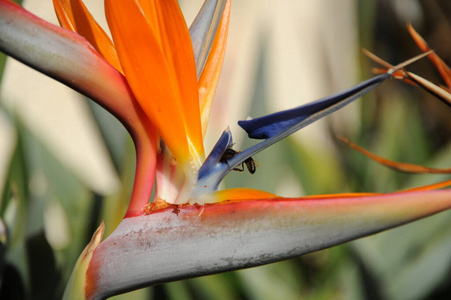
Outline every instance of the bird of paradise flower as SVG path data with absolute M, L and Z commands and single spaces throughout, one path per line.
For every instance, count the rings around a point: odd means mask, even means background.
M 11 56 L 83 93 L 99 103 L 119 119 L 130 133 L 136 147 L 136 174 L 129 206 L 122 222 L 108 238 L 102 241 L 103 224 L 97 231 L 77 262 L 65 293 L 65 298 L 98 299 L 152 284 L 265 264 L 325 248 L 403 224 L 451 208 L 451 190 L 385 194 L 354 194 L 324 195 L 300 198 L 284 198 L 265 192 L 243 188 L 218 190 L 219 183 L 228 173 L 257 153 L 307 125 L 339 109 L 380 84 L 409 62 L 393 67 L 386 72 L 340 93 L 300 107 L 239 123 L 251 138 L 264 140 L 224 160 L 224 155 L 233 145 L 232 132 L 225 130 L 207 157 L 202 142 L 209 119 L 209 114 L 224 57 L 231 1 L 206 1 L 189 31 L 176 0 L 135 1 L 119 0 L 105 0 L 106 14 L 113 42 L 95 21 L 80 0 L 53 0 L 62 29 L 51 25 L 27 12 L 10 0 L 0 0 L 0 49 Z M 155 181 L 154 201 L 149 202 Z

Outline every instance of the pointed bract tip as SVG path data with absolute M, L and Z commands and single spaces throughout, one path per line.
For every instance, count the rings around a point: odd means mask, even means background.
M 88 280 L 89 275 L 88 271 L 90 264 L 94 251 L 99 245 L 102 240 L 105 228 L 103 219 L 102 222 L 94 233 L 89 244 L 85 248 L 78 259 L 75 265 L 68 283 L 64 292 L 63 299 L 86 299 L 89 292 L 93 287 L 97 283 L 92 280 Z

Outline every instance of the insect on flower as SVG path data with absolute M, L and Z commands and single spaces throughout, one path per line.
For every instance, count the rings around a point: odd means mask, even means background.
M 241 162 L 241 168 L 239 167 L 235 167 L 231 170 L 242 172 L 244 171 L 244 167 L 245 165 L 250 174 L 254 174 L 256 170 L 256 164 L 253 158 L 251 157 L 248 158 Z M 219 161 L 228 164 L 228 160 L 229 160 L 239 153 L 241 153 L 241 151 L 237 151 L 231 148 L 227 148 L 222 156 Z

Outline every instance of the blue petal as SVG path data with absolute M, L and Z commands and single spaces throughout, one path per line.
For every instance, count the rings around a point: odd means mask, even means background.
M 224 177 L 234 168 L 242 163 L 250 157 L 309 124 L 345 106 L 371 90 L 380 84 L 385 80 L 391 77 L 391 73 L 382 74 L 361 83 L 345 91 L 299 107 L 250 120 L 237 122 L 248 134 L 250 138 L 265 140 L 250 147 L 241 152 L 237 152 L 225 162 L 221 162 L 221 159 L 227 149 L 231 147 L 233 143 L 231 134 L 229 130 L 225 130 L 203 165 L 199 170 L 198 181 L 191 196 L 196 197 L 205 193 L 215 191 Z
M 198 176 L 198 180 L 189 198 L 195 198 L 203 194 L 209 193 L 214 191 L 218 189 L 219 184 L 222 180 L 230 171 L 232 167 L 227 163 L 220 161 L 226 150 L 232 147 L 233 143 L 232 135 L 229 129 L 226 129 L 221 136 L 218 141 L 215 145 L 207 158 L 199 170 Z
M 227 149 L 233 145 L 233 140 L 232 135 L 229 129 L 226 129 L 221 136 L 206 159 L 201 168 L 199 169 L 198 178 L 201 179 L 208 175 L 212 173 L 212 172 L 216 167 L 218 163 Z
M 237 122 L 248 134 L 249 138 L 258 139 L 267 139 L 279 135 L 284 135 L 287 131 L 290 134 L 323 117 L 328 115 L 355 100 L 372 89 L 392 75 L 385 73 L 363 82 L 345 91 L 310 103 L 299 107 L 272 114 L 254 119 Z

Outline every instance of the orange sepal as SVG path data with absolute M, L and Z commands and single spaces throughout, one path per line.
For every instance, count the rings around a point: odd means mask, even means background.
M 76 32 L 88 40 L 89 43 L 119 72 L 123 73 L 118 58 L 114 44 L 105 32 L 95 20 L 81 0 L 53 0 L 55 11 L 60 24 L 64 28 Z
M 195 83 L 193 93 L 187 92 L 186 84 L 196 79 L 195 68 L 185 67 L 183 60 L 189 58 L 181 54 L 175 55 L 176 49 L 182 53 L 189 52 L 184 44 L 171 45 L 169 50 L 164 47 L 158 33 L 147 18 L 140 4 L 136 1 L 121 0 L 117 1 L 107 0 L 105 6 L 107 19 L 116 45 L 120 61 L 128 82 L 140 105 L 151 120 L 166 144 L 179 163 L 185 164 L 190 163 L 199 167 L 204 155 L 199 112 L 198 106 L 197 83 Z M 171 22 L 165 25 L 171 28 L 160 35 L 171 34 L 167 39 L 176 40 L 183 28 L 178 30 L 178 26 L 187 26 L 175 21 L 179 13 L 171 10 L 180 9 L 165 2 L 162 5 L 166 22 Z M 183 81 L 182 85 L 178 84 Z
M 162 47 L 168 61 L 174 70 L 182 98 L 184 112 L 187 119 L 191 120 L 186 129 L 189 133 L 188 136 L 200 135 L 200 117 L 198 100 L 197 79 L 194 55 L 192 44 L 188 28 L 185 22 L 184 17 L 176 0 L 154 0 L 155 4 L 156 12 L 158 18 Z M 199 144 L 203 145 L 201 134 Z
M 434 52 L 433 52 L 428 55 L 428 56 L 439 72 L 449 88 L 451 88 L 451 70 L 447 64 Z M 412 37 L 420 49 L 424 52 L 430 51 L 431 50 L 427 43 L 425 41 L 415 30 L 411 24 L 408 24 L 407 28 Z
M 219 79 L 225 55 L 231 8 L 231 0 L 228 0 L 225 5 L 221 21 L 218 27 L 215 38 L 210 51 L 209 55 L 202 73 L 199 79 L 198 89 L 199 91 L 199 99 L 202 128 L 204 134 L 205 134 L 215 93 Z
M 396 70 L 391 76 L 410 84 L 421 87 L 438 98 L 444 102 L 448 105 L 451 105 L 451 92 L 449 88 L 442 86 L 438 86 L 423 78 L 415 74 L 404 69 Z M 395 67 L 383 60 L 367 50 L 363 49 L 364 54 L 376 62 L 380 64 L 386 68 L 377 68 L 373 69 L 373 73 L 379 74 L 386 73 L 391 69 Z M 427 50 L 423 55 L 430 57 L 430 55 L 434 54 L 432 50 Z M 445 80 L 446 78 L 445 74 L 444 76 Z M 436 57 L 440 60 L 438 56 Z M 436 67 L 439 68 L 439 66 Z
M 140 6 L 148 22 L 161 46 L 168 63 L 174 71 L 176 80 L 180 90 L 181 100 L 183 104 L 182 108 L 189 123 L 185 128 L 186 134 L 190 137 L 200 136 L 198 141 L 194 141 L 194 147 L 203 152 L 203 148 L 202 135 L 199 135 L 200 129 L 200 117 L 198 99 L 196 69 L 192 44 L 189 31 L 177 1 L 173 0 L 155 0 L 151 1 L 143 0 L 138 0 Z
M 229 201 L 235 201 L 246 200 L 253 199 L 251 200 L 264 199 L 270 199 L 280 197 L 278 196 L 264 191 L 247 188 L 232 188 L 230 189 L 220 190 L 214 193 L 214 197 L 216 197 L 218 201 L 216 202 Z
M 445 181 L 444 181 L 432 184 L 422 186 L 418 187 L 411 188 L 400 191 L 397 193 L 410 192 L 429 191 L 437 190 L 451 186 L 451 180 L 447 180 Z
M 383 165 L 402 172 L 408 173 L 421 174 L 425 173 L 438 174 L 447 174 L 451 173 L 451 168 L 445 169 L 431 168 L 419 165 L 407 163 L 397 162 L 381 157 L 353 143 L 347 139 L 343 137 L 339 137 L 339 139 L 353 149 L 363 154 L 373 160 Z

